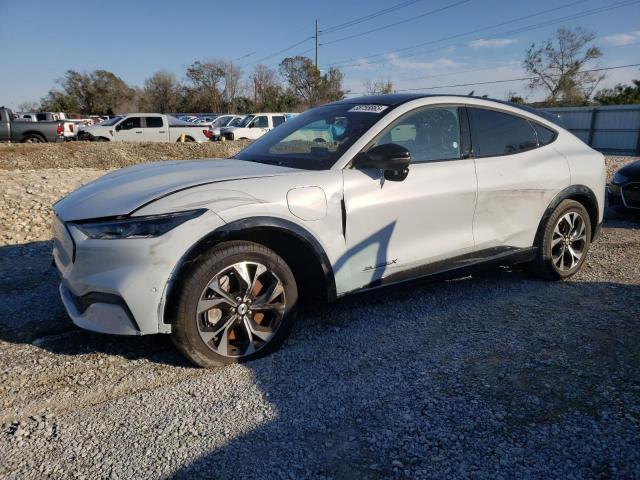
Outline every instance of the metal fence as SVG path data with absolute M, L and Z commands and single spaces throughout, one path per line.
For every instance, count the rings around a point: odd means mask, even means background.
M 604 153 L 624 155 L 640 155 L 640 105 L 615 105 L 613 106 L 580 107 L 546 108 L 542 110 L 559 116 L 561 124 L 593 148 Z

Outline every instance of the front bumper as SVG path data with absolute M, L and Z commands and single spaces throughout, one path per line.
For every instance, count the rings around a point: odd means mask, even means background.
M 630 182 L 620 185 L 612 183 L 607 186 L 607 201 L 610 207 L 616 209 L 626 209 L 630 211 L 640 212 L 640 182 Z
M 65 225 L 60 222 L 54 228 L 54 261 L 61 275 L 60 294 L 66 310 L 74 323 L 83 328 L 103 333 L 134 335 L 170 332 L 170 325 L 164 323 L 164 301 L 173 276 L 188 250 L 203 237 L 225 223 L 215 213 L 208 211 L 202 215 L 184 223 L 160 237 L 110 240 L 89 239 L 81 231 L 70 224 Z

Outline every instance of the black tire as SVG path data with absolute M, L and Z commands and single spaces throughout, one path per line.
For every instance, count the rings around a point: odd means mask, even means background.
M 186 273 L 177 297 L 175 316 L 172 320 L 172 339 L 177 348 L 193 363 L 202 367 L 211 368 L 233 363 L 241 363 L 262 357 L 278 349 L 287 338 L 295 320 L 298 296 L 296 281 L 291 270 L 281 257 L 271 250 L 257 243 L 242 241 L 231 241 L 218 244 L 200 257 L 191 270 Z M 224 356 L 215 351 L 217 336 L 211 339 L 208 346 L 200 335 L 202 322 L 206 322 L 208 313 L 197 315 L 199 304 L 212 281 L 228 268 L 240 262 L 257 262 L 266 267 L 269 275 L 273 272 L 281 282 L 285 307 L 271 339 L 258 348 L 254 343 L 255 352 L 242 356 Z M 230 333 L 244 328 L 241 319 L 238 319 Z M 227 321 L 221 316 L 220 323 Z M 227 342 L 232 342 L 229 334 Z
M 46 142 L 45 138 L 38 134 L 32 133 L 24 136 L 21 141 L 23 143 L 46 143 Z
M 100 142 L 106 142 L 111 141 L 107 138 L 103 137 L 97 137 L 96 136 L 95 141 Z
M 536 246 L 538 249 L 536 257 L 531 266 L 532 273 L 544 279 L 551 280 L 562 280 L 570 277 L 579 271 L 587 256 L 591 238 L 591 223 L 589 215 L 584 206 L 577 201 L 569 200 L 564 200 L 556 208 L 548 219 Z M 564 221 L 561 226 L 559 223 L 566 215 L 576 213 L 584 224 L 584 240 L 571 242 L 572 231 L 565 232 L 567 238 L 554 232 L 558 226 L 560 232 L 565 234 L 563 227 L 570 228 L 569 222 Z M 580 258 L 576 261 L 572 251 L 580 254 Z M 569 250 L 567 245 L 571 246 L 573 250 Z M 553 244 L 555 240 L 559 243 Z M 558 240 L 561 236 L 564 239 Z M 561 266 L 558 265 L 558 258 Z M 573 248 L 577 246 L 581 248 Z

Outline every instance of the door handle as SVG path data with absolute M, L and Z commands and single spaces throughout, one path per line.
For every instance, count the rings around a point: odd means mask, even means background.
M 137 131 L 134 133 L 140 134 L 144 132 L 141 131 Z
M 157 133 L 166 133 L 166 131 L 160 131 Z

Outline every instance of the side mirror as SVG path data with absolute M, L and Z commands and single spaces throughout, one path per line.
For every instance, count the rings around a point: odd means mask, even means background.
M 411 160 L 411 154 L 409 150 L 402 146 L 394 143 L 389 143 L 376 146 L 361 155 L 355 163 L 355 167 L 363 167 L 376 168 L 384 171 L 384 178 L 391 181 L 402 181 L 407 177 Z
M 120 131 L 122 129 L 122 125 L 120 124 L 119 124 L 115 126 L 115 131 Z

